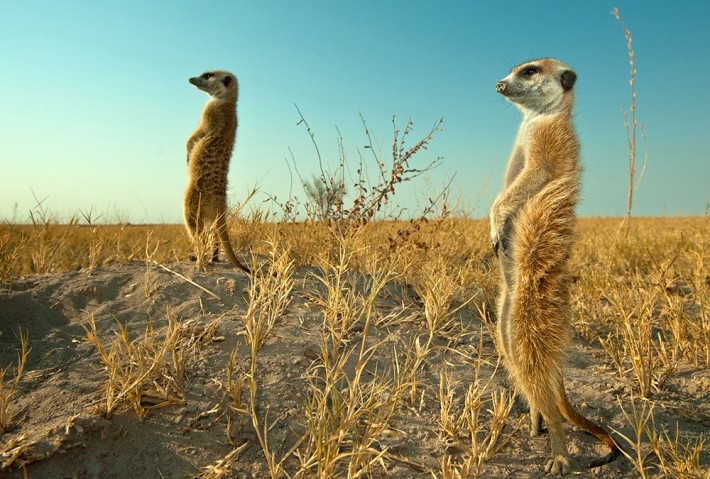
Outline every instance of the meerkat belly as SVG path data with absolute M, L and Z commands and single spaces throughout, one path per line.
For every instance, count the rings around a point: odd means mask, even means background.
M 504 184 L 504 188 L 507 188 L 516 179 L 523 169 L 525 165 L 525 150 L 524 145 L 516 144 L 511 154 L 505 174 Z
M 229 164 L 229 159 L 231 155 L 231 149 L 228 151 L 216 141 L 209 142 L 209 139 L 203 139 L 194 148 L 189 166 L 191 180 L 198 185 L 211 184 L 215 190 L 221 187 L 226 187 L 226 182 Z

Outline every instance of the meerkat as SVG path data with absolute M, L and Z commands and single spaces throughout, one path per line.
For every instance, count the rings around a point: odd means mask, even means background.
M 233 265 L 250 274 L 250 270 L 237 259 L 232 248 L 226 225 L 227 201 L 227 179 L 229 164 L 235 140 L 237 124 L 236 106 L 238 97 L 238 82 L 234 75 L 225 71 L 208 71 L 199 76 L 188 79 L 190 83 L 210 96 L 204 107 L 199 124 L 187 141 L 188 184 L 184 196 L 184 216 L 187 229 L 193 241 L 197 241 L 198 233 L 216 221 L 218 236 L 225 254 Z M 218 261 L 219 247 L 215 246 L 212 261 Z
M 577 76 L 573 70 L 558 60 L 544 58 L 525 63 L 512 69 L 511 73 L 496 84 L 496 91 L 520 109 L 523 116 L 506 170 L 503 189 L 494 202 L 490 213 L 492 246 L 500 264 L 501 284 L 498 306 L 498 345 L 511 378 L 530 406 L 531 435 L 540 435 L 543 418 L 548 428 L 552 453 L 545 463 L 545 472 L 552 474 L 566 474 L 570 468 L 562 417 L 593 434 L 610 448 L 610 453 L 589 466 L 596 467 L 615 460 L 620 454 L 618 445 L 605 429 L 583 417 L 570 404 L 565 391 L 563 377 L 564 350 L 571 336 L 571 311 L 569 303 L 571 276 L 568 264 L 573 238 L 580 171 L 578 142 L 572 121 L 574 100 L 573 89 Z

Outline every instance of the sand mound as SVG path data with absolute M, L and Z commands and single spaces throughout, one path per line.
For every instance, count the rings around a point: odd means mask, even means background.
M 11 410 L 16 415 L 13 429 L 0 438 L 3 475 L 22 478 L 24 465 L 28 477 L 86 477 L 107 478 L 142 477 L 189 478 L 238 449 L 226 477 L 268 477 L 267 463 L 249 416 L 230 410 L 225 389 L 230 352 L 238 345 L 237 370 L 248 371 L 250 358 L 241 320 L 247 309 L 249 278 L 242 273 L 218 265 L 198 274 L 188 263 L 170 265 L 170 271 L 141 263 L 130 263 L 87 271 L 69 272 L 21 279 L 0 292 L 0 366 L 16 363 L 19 346 L 18 330 L 28 331 L 31 349 L 26 370 Z M 311 394 L 309 379 L 321 360 L 323 313 L 312 297 L 321 285 L 310 269 L 302 268 L 295 272 L 292 299 L 258 354 L 256 416 L 267 423 L 269 447 L 278 459 L 304 442 L 299 442 L 308 427 L 305 410 Z M 398 407 L 390 423 L 371 447 L 384 452 L 380 477 L 431 477 L 431 471 L 440 471 L 440 458 L 464 452 L 441 435 L 439 389 L 441 371 L 445 369 L 454 380 L 454 406 L 459 404 L 474 375 L 469 358 L 495 358 L 493 345 L 482 324 L 467 307 L 457 313 L 458 326 L 471 331 L 455 338 L 434 338 L 432 351 L 420 367 L 417 403 Z M 133 409 L 118 410 L 108 418 L 101 414 L 108 377 L 95 345 L 88 342 L 85 328 L 93 316 L 98 336 L 109 345 L 122 324 L 132 338 L 142 336 L 152 323 L 157 337 L 167 334 L 169 315 L 195 340 L 186 360 L 182 399 L 160 408 L 148 397 L 141 399 L 146 410 L 143 422 Z M 368 344 L 378 344 L 361 381 L 366 382 L 392 368 L 394 354 L 402 362 L 424 330 L 419 298 L 404 286 L 391 284 L 379 295 L 376 307 L 379 323 L 367 331 Z M 579 340 L 571 348 L 568 375 L 569 398 L 586 415 L 613 428 L 631 433 L 615 399 L 625 395 L 631 387 L 600 367 L 595 350 Z M 548 438 L 528 438 L 526 423 L 518 420 L 525 415 L 525 405 L 516 403 L 504 432 L 509 433 L 514 424 L 524 424 L 486 464 L 481 477 L 540 477 Z M 696 372 L 693 378 L 680 376 L 667 398 L 679 405 L 656 413 L 656 420 L 683 420 L 683 429 L 704 430 L 710 413 Z M 574 470 L 584 471 L 584 465 L 606 452 L 596 439 L 568 427 Z M 502 371 L 489 359 L 480 368 L 489 394 L 504 384 Z M 636 477 L 624 459 L 595 472 L 596 477 Z M 355 345 L 365 326 L 350 327 L 347 340 Z M 293 454 L 285 461 L 286 471 L 296 471 L 297 460 Z M 207 293 L 174 273 L 183 274 L 212 293 Z M 354 374 L 355 363 L 346 363 L 346 374 Z

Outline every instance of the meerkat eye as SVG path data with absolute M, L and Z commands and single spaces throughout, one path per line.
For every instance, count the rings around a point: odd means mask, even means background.
M 212 73 L 204 73 L 201 77 L 206 80 L 208 80 L 214 76 Z
M 522 77 L 528 78 L 540 72 L 540 68 L 536 66 L 528 66 L 530 67 L 525 67 L 520 73 Z

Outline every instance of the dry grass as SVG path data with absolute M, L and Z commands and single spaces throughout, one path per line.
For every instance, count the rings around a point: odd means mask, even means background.
M 396 276 L 394 262 L 381 258 L 375 274 L 365 277 L 351 268 L 354 253 L 362 253 L 355 246 L 361 238 L 357 234 L 340 240 L 335 258 L 320 257 L 316 277 L 321 287 L 311 296 L 313 303 L 323 311 L 323 329 L 320 355 L 307 372 L 308 398 L 305 408 L 306 430 L 301 440 L 302 446 L 295 451 L 299 466 L 294 477 L 367 477 L 380 468 L 387 451 L 377 447 L 379 439 L 388 432 L 392 418 L 401 400 L 406 384 L 406 372 L 391 366 L 380 370 L 370 362 L 382 344 L 371 340 L 370 332 L 374 325 L 377 313 L 375 302 L 388 281 Z
M 707 244 L 708 231 L 707 218 L 670 220 L 658 219 L 640 219 L 630 238 L 620 238 L 611 220 L 590 220 L 582 222 L 581 238 L 572 262 L 578 273 L 576 304 L 578 315 L 576 326 L 581 335 L 592 341 L 598 340 L 607 352 L 620 377 L 630 376 L 635 380 L 637 393 L 646 399 L 663 390 L 668 379 L 674 374 L 681 363 L 697 368 L 706 368 L 710 364 L 709 307 L 708 301 Z
M 684 437 L 677 428 L 674 434 L 669 433 L 667 429 L 656 427 L 653 413 L 654 409 L 654 404 L 632 395 L 628 405 L 620 404 L 624 415 L 631 426 L 633 433 L 630 437 L 617 431 L 617 433 L 629 446 L 621 451 L 631 463 L 641 478 L 654 477 L 654 471 L 661 471 L 665 477 L 689 479 L 707 477 L 707 468 L 701 464 L 701 456 L 706 438 L 702 435 L 695 437 Z
M 242 318 L 244 344 L 236 346 L 221 380 L 224 413 L 230 421 L 244 418 L 253 430 L 270 478 L 385 477 L 395 463 L 442 478 L 476 478 L 521 427 L 521 416 L 514 417 L 511 393 L 493 386 L 492 375 L 499 371 L 496 356 L 483 345 L 491 342 L 496 275 L 488 245 L 487 221 L 454 219 L 414 223 L 404 222 L 371 222 L 344 235 L 321 224 L 280 224 L 231 222 L 231 233 L 254 254 L 255 273 L 246 292 L 246 313 Z M 679 372 L 704 370 L 710 363 L 709 285 L 707 268 L 709 228 L 707 218 L 637 218 L 628 238 L 619 233 L 618 219 L 581 219 L 572 265 L 576 275 L 572 293 L 577 335 L 606 353 L 598 362 L 633 387 L 630 394 L 617 396 L 627 421 L 619 433 L 630 461 L 640 477 L 700 477 L 708 471 L 701 461 L 706 438 L 655 425 L 653 407 Z M 73 225 L 5 226 L 1 232 L 3 283 L 11 287 L 14 276 L 32 273 L 32 265 L 43 264 L 43 271 L 96 268 L 122 261 L 145 261 L 153 266 L 185 259 L 193 249 L 178 226 L 81 226 Z M 219 325 L 180 324 L 168 310 L 168 328 L 160 335 L 151 327 L 137 335 L 119 324 L 114 338 L 101 338 L 91 319 L 86 327 L 87 338 L 97 349 L 106 374 L 99 411 L 106 417 L 119 410 L 133 409 L 140 419 L 152 408 L 182 404 L 187 355 L 197 355 Z M 276 420 L 260 408 L 259 353 L 297 290 L 322 316 L 320 350 L 302 378 L 307 388 L 299 410 L 301 425 L 287 451 L 274 447 L 270 440 Z M 433 402 L 440 411 L 433 432 L 447 445 L 436 470 L 428 469 L 416 458 L 406 457 L 390 446 L 397 436 L 397 417 L 415 413 Z M 14 379 L 2 385 L 0 423 L 4 430 L 12 421 L 12 397 L 16 395 L 28 346 L 25 338 Z M 228 434 L 233 450 L 220 461 L 204 466 L 197 477 L 226 477 L 248 443 L 236 441 Z M 474 377 L 463 384 L 448 366 L 437 372 L 438 383 L 427 382 L 423 373 L 436 357 L 446 357 L 445 364 L 467 364 Z M 414 333 L 404 347 L 384 342 L 376 331 L 390 327 L 410 328 Z M 308 265 L 307 283 L 294 280 L 295 270 Z M 407 307 L 393 312 L 380 306 L 385 299 Z M 240 365 L 238 351 L 247 347 L 249 361 Z M 467 314 L 478 318 L 475 329 L 461 319 Z M 48 253 L 48 243 L 62 252 Z
M 481 474 L 484 463 L 500 451 L 510 438 L 512 433 L 518 430 L 521 425 L 520 421 L 503 434 L 505 427 L 508 422 L 514 402 L 514 397 L 510 392 L 502 388 L 497 391 L 490 392 L 491 377 L 481 378 L 480 361 L 475 363 L 473 380 L 466 390 L 460 410 L 456 406 L 455 389 L 452 385 L 452 379 L 446 371 L 441 371 L 439 387 L 440 417 L 439 425 L 451 450 L 463 450 L 464 454 L 459 458 L 454 454 L 448 454 L 441 459 L 441 475 L 445 478 L 478 478 Z M 486 424 L 480 424 L 486 405 L 491 417 Z M 479 350 L 483 349 L 479 342 Z M 481 343 L 483 334 L 481 331 Z
M 26 365 L 29 352 L 29 338 L 28 333 L 23 334 L 20 330 L 20 338 L 21 350 L 18 354 L 17 363 L 12 371 L 12 364 L 0 369 L 0 437 L 11 429 L 18 411 L 13 410 L 15 397 L 17 393 L 17 387 L 22 378 Z M 12 377 L 9 381 L 5 378 L 12 372 Z
M 75 223 L 68 225 L 52 222 L 41 226 L 0 224 L 0 274 L 0 283 L 5 284 L 11 282 L 13 277 L 37 274 L 93 268 L 134 261 L 144 262 L 147 258 L 146 243 L 150 233 L 151 247 L 159 246 L 152 258 L 163 264 L 173 262 L 177 259 L 186 259 L 191 252 L 188 239 L 182 225 L 80 225 Z
M 167 311 L 167 330 L 161 339 L 155 331 L 152 320 L 142 335 L 132 340 L 127 328 L 119 323 L 113 340 L 108 346 L 98 332 L 92 315 L 85 329 L 86 339 L 96 347 L 107 378 L 102 390 L 103 398 L 97 405 L 97 411 L 103 416 L 109 418 L 117 411 L 132 408 L 142 421 L 148 410 L 176 404 L 183 404 L 185 371 L 188 355 L 196 353 L 197 349 L 214 335 L 215 325 L 205 326 L 189 322 L 182 324 L 177 321 L 171 312 Z

